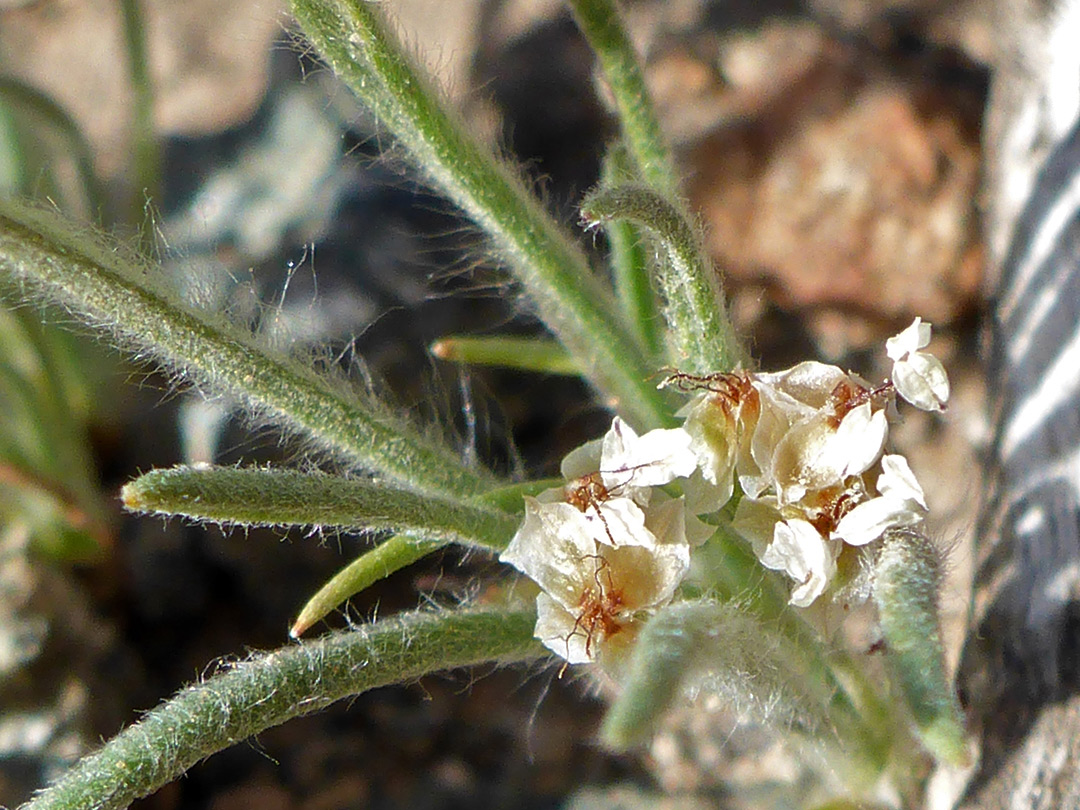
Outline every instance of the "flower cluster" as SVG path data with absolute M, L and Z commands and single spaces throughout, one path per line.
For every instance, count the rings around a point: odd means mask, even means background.
M 607 653 L 624 647 L 633 637 L 636 622 L 643 614 L 670 601 L 690 566 L 690 542 L 704 539 L 695 519 L 689 537 L 683 499 L 671 497 L 657 487 L 693 473 L 697 463 L 687 434 L 682 429 L 654 430 L 640 437 L 617 417 L 601 443 L 589 443 L 568 455 L 561 466 L 567 485 L 525 499 L 525 520 L 501 557 L 539 584 L 536 635 L 546 646 L 572 664 L 596 661 L 603 641 Z
M 617 417 L 601 442 L 592 442 L 572 452 L 562 463 L 566 485 L 525 500 L 525 520 L 502 557 L 539 584 L 537 638 L 570 663 L 592 662 L 626 647 L 642 617 L 671 600 L 690 567 L 690 551 L 714 531 L 695 517 L 719 511 L 739 489 L 732 527 L 748 540 L 763 566 L 786 573 L 794 582 L 790 604 L 806 608 L 825 592 L 835 578 L 842 548 L 868 545 L 890 528 L 916 525 L 928 509 L 922 490 L 903 456 L 886 452 L 889 411 L 897 394 L 922 410 L 942 410 L 950 392 L 941 362 L 922 350 L 929 342 L 930 326 L 918 320 L 886 344 L 893 366 L 892 380 L 875 386 L 835 366 L 809 361 L 777 373 L 728 372 L 699 376 L 675 373 L 663 383 L 696 394 L 683 411 L 682 429 L 654 430 L 639 437 Z M 683 495 L 675 497 L 663 488 L 678 480 Z

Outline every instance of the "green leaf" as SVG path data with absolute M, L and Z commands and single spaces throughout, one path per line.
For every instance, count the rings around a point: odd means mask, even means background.
M 875 572 L 874 600 L 877 605 L 887 660 L 914 719 L 920 737 L 928 750 L 941 760 L 955 766 L 964 766 L 971 757 L 966 743 L 963 715 L 946 669 L 940 630 L 938 599 L 942 578 L 940 553 L 929 538 L 914 529 L 891 529 L 886 532 Z
M 498 550 L 504 549 L 516 529 L 518 519 L 503 512 L 392 488 L 385 484 L 317 473 L 253 468 L 207 468 L 183 466 L 148 472 L 123 487 L 122 499 L 127 509 L 246 526 L 309 526 L 335 528 L 348 531 L 383 530 L 412 533 L 431 539 Z
M 186 306 L 165 288 L 155 271 L 113 245 L 106 245 L 84 230 L 80 232 L 54 215 L 13 202 L 0 202 L 0 273 L 19 284 L 21 296 L 48 298 L 80 314 L 83 318 L 119 338 L 142 355 L 150 355 L 212 392 L 234 395 L 256 413 L 309 437 L 318 447 L 418 491 L 464 497 L 488 487 L 489 475 L 464 465 L 456 453 L 425 438 L 376 401 L 259 342 L 256 337 L 215 314 Z
M 633 333 L 620 322 L 611 290 L 592 273 L 583 254 L 570 237 L 546 212 L 510 167 L 496 160 L 488 150 L 477 143 L 462 120 L 443 106 L 429 79 L 421 74 L 392 35 L 383 14 L 386 5 L 359 0 L 292 0 L 291 6 L 306 35 L 339 76 L 373 112 L 381 125 L 396 138 L 428 182 L 464 212 L 488 235 L 492 249 L 528 291 L 541 318 L 572 355 L 582 374 L 598 388 L 605 400 L 640 430 L 671 422 L 662 396 L 649 381 L 652 372 Z
M 333 633 L 234 663 L 223 672 L 184 689 L 82 760 L 54 784 L 36 796 L 23 810 L 115 810 L 151 793 L 212 754 L 295 717 L 317 712 L 334 702 L 383 685 L 414 679 L 424 674 L 488 662 L 507 663 L 533 660 L 546 654 L 532 637 L 535 612 L 471 608 L 452 611 L 421 611 L 400 615 L 349 631 Z
M 581 370 L 562 345 L 555 341 L 542 339 L 498 336 L 490 337 L 452 336 L 441 339 L 432 344 L 430 351 L 438 359 L 465 364 L 499 366 L 544 373 L 579 376 Z
M 305 605 L 290 630 L 290 637 L 298 638 L 311 627 L 352 596 L 446 545 L 445 540 L 427 539 L 406 535 L 395 535 L 362 554 L 328 581 Z

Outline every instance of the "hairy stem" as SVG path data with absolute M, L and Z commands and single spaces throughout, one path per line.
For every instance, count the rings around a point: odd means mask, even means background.
M 624 139 L 641 178 L 658 192 L 673 200 L 678 199 L 678 179 L 670 153 L 666 146 L 659 121 L 655 114 L 638 59 L 613 0 L 567 0 L 577 22 L 599 61 L 603 76 L 612 93 Z
M 180 692 L 74 766 L 65 776 L 35 797 L 23 810 L 109 810 L 128 806 L 135 799 L 150 794 L 208 756 L 289 719 L 318 711 L 338 700 L 387 684 L 408 680 L 432 672 L 487 662 L 511 663 L 542 657 L 544 651 L 533 638 L 534 612 L 466 609 L 450 612 L 422 611 L 397 616 L 355 630 L 333 633 L 311 641 L 256 655 Z
M 614 188 L 601 188 L 589 194 L 581 206 L 582 218 L 590 225 L 623 218 L 642 226 L 658 238 L 665 254 L 658 275 L 665 306 L 665 315 L 671 331 L 671 363 L 684 372 L 696 374 L 733 370 L 743 359 L 744 355 L 726 311 L 718 274 L 706 254 L 698 234 L 677 206 L 654 191 L 642 186 L 625 186 Z
M 384 5 L 363 0 L 292 0 L 291 6 L 306 35 L 344 81 L 368 105 L 381 124 L 399 141 L 428 182 L 467 214 L 487 234 L 495 250 L 530 294 L 542 319 L 573 356 L 584 376 L 600 390 L 607 402 L 641 430 L 670 422 L 662 398 L 648 380 L 652 370 L 643 358 L 634 335 L 618 320 L 612 292 L 592 273 L 581 251 L 547 214 L 517 176 L 471 137 L 465 124 L 443 106 L 429 82 L 414 66 L 392 34 L 383 14 Z
M 923 743 L 938 758 L 952 765 L 965 765 L 970 757 L 966 743 L 962 712 L 946 669 L 940 631 L 938 601 L 942 577 L 940 554 L 929 538 L 917 531 L 909 529 L 893 529 L 886 532 L 882 549 L 875 572 L 874 598 L 878 609 L 887 660 L 910 710 Z

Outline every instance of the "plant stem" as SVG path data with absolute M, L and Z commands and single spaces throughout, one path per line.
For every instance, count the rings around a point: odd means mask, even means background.
M 592 274 L 583 254 L 527 190 L 516 174 L 473 140 L 464 123 L 442 106 L 428 81 L 413 66 L 383 20 L 383 5 L 365 0 L 292 0 L 291 6 L 304 31 L 339 76 L 368 105 L 381 124 L 399 141 L 428 182 L 467 214 L 488 236 L 494 249 L 530 294 L 542 319 L 573 356 L 585 377 L 601 391 L 606 401 L 640 430 L 671 422 L 662 397 L 648 381 L 654 370 L 643 359 L 633 334 L 619 322 L 610 289 Z
M 154 122 L 154 91 L 149 66 L 146 44 L 146 34 L 140 0 L 121 0 L 125 48 L 129 63 L 129 73 L 133 95 L 132 124 L 132 170 L 136 185 L 132 192 L 131 218 L 133 224 L 139 227 L 144 240 L 150 240 L 150 224 L 146 220 L 145 206 L 148 201 L 156 198 L 159 192 L 161 172 L 161 160 Z
M 658 277 L 665 304 L 665 315 L 671 332 L 673 356 L 669 359 L 676 368 L 694 375 L 733 370 L 745 357 L 726 311 L 718 274 L 705 253 L 700 237 L 676 205 L 649 188 L 631 185 L 614 188 L 600 188 L 590 193 L 581 205 L 582 217 L 590 225 L 620 219 L 627 219 L 651 231 L 659 240 L 666 254 L 666 261 L 661 262 Z
M 635 326 L 638 335 L 649 357 L 658 365 L 664 363 L 665 341 L 665 327 L 652 277 L 651 247 L 639 226 L 623 220 L 611 220 L 604 225 L 609 245 L 609 261 L 615 293 L 625 318 Z M 640 171 L 635 168 L 626 148 L 620 143 L 609 148 L 603 163 L 601 184 L 606 187 L 613 187 L 640 180 Z
M 23 810 L 109 810 L 128 806 L 133 800 L 148 795 L 210 755 L 287 720 L 321 710 L 335 701 L 387 684 L 409 680 L 428 673 L 489 662 L 510 663 L 540 658 L 545 652 L 533 638 L 534 612 L 467 609 L 454 611 L 422 611 L 396 616 L 355 630 L 338 632 L 271 652 L 255 655 L 196 685 L 186 688 L 78 763 L 55 784 L 41 792 Z
M 506 546 L 517 527 L 517 518 L 497 510 L 430 497 L 372 482 L 322 474 L 288 470 L 180 467 L 164 470 L 152 470 L 124 486 L 121 496 L 127 509 L 167 515 L 179 515 L 200 520 L 249 526 L 304 526 L 329 527 L 347 530 L 388 530 L 415 534 L 425 538 L 500 551 Z
M 36 293 L 69 308 L 118 337 L 145 357 L 149 354 L 214 393 L 234 395 L 256 413 L 312 438 L 317 446 L 420 492 L 455 497 L 472 495 L 487 488 L 492 479 L 480 471 L 464 466 L 453 451 L 425 440 L 371 398 L 361 400 L 358 393 L 259 343 L 253 336 L 212 313 L 189 308 L 155 282 L 152 271 L 112 246 L 101 245 L 90 233 L 78 233 L 53 215 L 11 202 L 0 203 L 0 272 L 23 285 L 22 294 Z
M 610 0 L 567 0 L 576 20 L 598 60 L 604 77 L 612 93 L 624 139 L 641 178 L 656 191 L 673 201 L 678 199 L 678 179 L 670 153 L 666 146 L 659 121 L 655 114 L 637 55 L 622 23 L 615 3 Z

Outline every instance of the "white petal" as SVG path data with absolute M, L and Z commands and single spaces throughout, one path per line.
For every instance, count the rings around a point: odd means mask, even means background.
M 884 409 L 872 413 L 870 402 L 866 402 L 848 412 L 841 422 L 832 441 L 830 451 L 838 457 L 833 464 L 843 464 L 841 476 L 845 478 L 852 475 L 859 475 L 873 465 L 883 450 L 888 431 L 888 426 Z
M 709 483 L 700 469 L 682 482 L 682 488 L 686 501 L 686 508 L 689 515 L 701 515 L 716 512 L 729 502 L 734 491 L 734 480 L 733 471 L 729 472 L 727 477 L 717 484 Z
M 903 360 L 906 355 L 913 353 L 929 344 L 931 337 L 931 324 L 922 322 L 921 317 L 916 317 L 910 326 L 897 335 L 886 340 L 886 352 L 889 358 L 895 361 Z
M 646 526 L 645 514 L 640 506 L 631 499 L 619 497 L 610 499 L 600 504 L 598 508 L 590 506 L 583 514 L 589 525 L 591 535 L 597 542 L 616 547 L 628 545 L 652 548 L 657 544 L 657 539 Z
M 887 529 L 913 525 L 922 519 L 923 513 L 917 504 L 910 500 L 904 500 L 884 495 L 864 502 L 856 506 L 841 518 L 832 534 L 833 538 L 842 540 L 849 545 L 858 546 L 865 545 L 878 539 Z
M 882 462 L 882 472 L 876 483 L 876 488 L 881 495 L 886 495 L 901 500 L 911 500 L 918 504 L 924 511 L 928 509 L 923 490 L 904 456 L 897 454 L 883 455 Z
M 616 416 L 611 428 L 604 437 L 600 468 L 604 485 L 610 490 L 622 487 L 642 488 L 667 484 L 676 478 L 689 476 L 697 467 L 697 458 L 691 450 L 691 436 L 681 428 L 652 430 L 640 437 L 628 425 Z
M 560 473 L 568 481 L 583 477 L 596 472 L 600 469 L 603 439 L 597 439 L 588 442 L 572 450 L 564 457 L 560 466 Z
M 773 479 L 781 504 L 793 503 L 802 499 L 808 491 L 820 489 L 840 483 L 842 473 L 848 461 L 844 456 L 845 448 L 837 453 L 834 441 L 836 432 L 831 422 L 831 414 L 822 412 L 791 427 L 777 446 L 773 455 Z
M 566 503 L 544 504 L 533 498 L 525 497 L 525 519 L 508 546 L 500 555 L 500 560 L 514 566 L 532 579 L 566 609 L 573 610 L 579 605 L 592 570 L 583 564 L 597 555 L 597 546 L 585 515 Z
M 745 497 L 739 501 L 732 523 L 732 528 L 750 542 L 755 555 L 760 559 L 772 541 L 776 525 L 783 519 L 772 498 L 756 499 Z
M 761 558 L 762 564 L 775 570 L 783 570 L 799 584 L 792 592 L 790 603 L 799 607 L 807 607 L 824 591 L 835 574 L 836 566 L 832 551 L 829 545 L 816 529 L 807 521 L 798 518 L 775 524 L 773 540 Z
M 766 482 L 755 495 L 760 493 L 773 477 L 776 450 L 794 423 L 813 418 L 816 411 L 795 400 L 789 395 L 772 386 L 755 381 L 754 386 L 759 391 L 760 411 L 749 445 L 749 458 L 744 452 L 739 455 L 737 467 L 741 482 L 744 477 L 749 481 Z
M 595 660 L 600 639 L 589 640 L 586 632 L 579 627 L 577 617 L 551 598 L 545 593 L 541 592 L 537 597 L 537 620 L 534 631 L 534 636 L 553 652 L 571 664 L 589 663 Z
M 599 579 L 606 589 L 619 594 L 621 614 L 630 614 L 636 611 L 666 604 L 672 597 L 690 569 L 690 547 L 685 544 L 660 544 L 652 549 L 630 546 L 617 548 L 603 547 L 601 553 L 605 565 L 595 572 L 594 577 Z
M 950 387 L 947 375 L 941 362 L 931 354 L 923 352 L 915 352 L 906 360 L 896 362 L 893 368 L 892 379 L 897 391 L 906 401 L 923 410 L 930 411 L 942 411 L 950 395 Z
M 691 440 L 689 447 L 705 480 L 719 489 L 718 496 L 722 496 L 729 487 L 733 486 L 734 470 L 738 436 L 736 421 L 719 405 L 714 403 L 709 396 L 698 399 L 687 415 L 684 428 Z M 721 508 L 730 496 L 730 491 L 725 499 L 713 508 L 702 511 L 711 511 Z
M 766 384 L 775 388 L 813 410 L 821 408 L 837 385 L 848 379 L 849 375 L 838 367 L 814 361 L 804 361 L 789 369 L 780 372 L 759 374 L 755 378 Z

